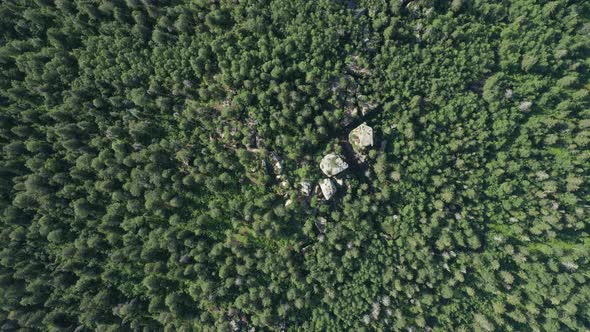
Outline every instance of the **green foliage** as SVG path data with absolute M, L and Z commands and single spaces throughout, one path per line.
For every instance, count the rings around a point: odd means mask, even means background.
M 544 331 L 587 330 L 590 326 L 588 183 L 590 133 L 588 47 L 590 4 L 583 1 L 508 0 L 504 1 L 302 1 L 77 1 L 14 1 L 0 3 L 0 310 L 0 326 L 6 331 L 210 331 L 214 330 L 409 331 Z M 323 201 L 314 188 L 322 177 L 318 161 L 329 152 L 343 155 L 351 167 L 337 177 L 343 181 L 333 199 Z M 361 159 L 344 143 L 351 129 L 364 121 L 374 129 L 374 144 Z

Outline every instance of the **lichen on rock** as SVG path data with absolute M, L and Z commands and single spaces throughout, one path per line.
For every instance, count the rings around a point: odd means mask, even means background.
M 333 153 L 330 153 L 323 157 L 320 163 L 320 167 L 324 174 L 330 177 L 336 175 L 340 173 L 348 168 L 348 164 L 338 155 Z

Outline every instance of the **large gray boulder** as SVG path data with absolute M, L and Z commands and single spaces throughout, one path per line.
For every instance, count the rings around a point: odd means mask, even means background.
M 320 180 L 319 184 L 323 195 L 326 200 L 328 200 L 336 193 L 337 189 L 335 185 L 331 179 L 330 178 L 326 178 L 321 180 Z
M 330 177 L 336 175 L 340 173 L 348 168 L 348 164 L 338 155 L 333 153 L 330 153 L 323 157 L 320 163 L 320 167 L 324 174 Z
M 364 123 L 353 129 L 349 134 L 349 141 L 353 147 L 354 151 L 361 152 L 369 147 L 373 146 L 373 129 Z

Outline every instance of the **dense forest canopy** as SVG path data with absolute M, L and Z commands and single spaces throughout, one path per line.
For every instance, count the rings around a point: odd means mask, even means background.
M 590 118 L 590 3 L 582 0 L 412 0 L 100 0 L 4 0 L 0 4 L 0 331 L 371 331 L 585 331 L 590 329 L 590 224 L 589 220 Z M 330 153 L 332 167 L 343 161 L 346 167 L 326 177 L 319 164 Z M 362 127 L 370 136 L 365 139 L 352 129 Z

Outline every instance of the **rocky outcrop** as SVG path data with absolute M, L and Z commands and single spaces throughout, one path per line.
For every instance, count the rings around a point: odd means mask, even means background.
M 349 134 L 349 141 L 353 148 L 357 153 L 362 153 L 366 149 L 373 146 L 373 129 L 364 123 L 353 129 Z
M 324 174 L 331 177 L 340 173 L 348 168 L 348 164 L 337 154 L 332 153 L 323 157 L 320 163 L 320 167 Z
M 320 180 L 319 184 L 323 195 L 326 200 L 329 200 L 337 191 L 336 185 L 333 182 L 330 178 L 327 178 Z

